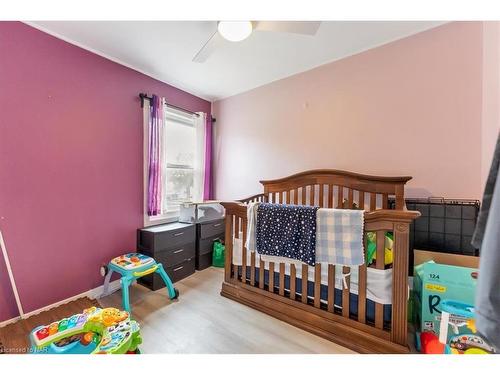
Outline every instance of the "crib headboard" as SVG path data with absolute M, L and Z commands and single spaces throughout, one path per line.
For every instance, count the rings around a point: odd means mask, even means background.
M 404 196 L 404 186 L 412 177 L 408 176 L 398 177 L 389 177 L 373 176 L 332 169 L 317 169 L 303 172 L 279 179 L 260 181 L 264 188 L 263 200 L 272 203 L 282 203 L 316 205 L 331 208 L 362 208 L 369 212 L 381 208 L 388 209 L 388 198 L 392 196 L 395 200 L 395 209 L 400 210 L 405 209 Z

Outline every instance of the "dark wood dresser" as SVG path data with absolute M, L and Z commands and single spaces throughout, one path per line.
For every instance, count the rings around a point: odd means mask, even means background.
M 145 254 L 154 258 L 157 262 L 162 263 L 166 272 L 174 283 L 194 273 L 195 272 L 197 243 L 196 238 L 196 226 L 193 224 L 187 224 L 175 222 L 167 224 L 138 229 L 137 234 L 137 246 L 138 252 Z M 166 286 L 159 275 L 155 273 L 138 279 L 139 283 L 155 291 Z
M 196 224 L 197 239 L 196 244 L 196 270 L 202 270 L 212 266 L 212 261 L 213 245 L 214 241 L 219 240 L 224 241 L 225 229 L 225 223 L 224 218 Z

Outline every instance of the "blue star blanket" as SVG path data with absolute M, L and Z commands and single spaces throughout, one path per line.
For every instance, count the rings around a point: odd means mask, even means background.
M 257 207 L 256 234 L 256 250 L 259 254 L 266 255 L 284 257 L 295 259 L 313 266 L 315 265 L 316 229 L 316 214 L 319 207 L 262 203 Z

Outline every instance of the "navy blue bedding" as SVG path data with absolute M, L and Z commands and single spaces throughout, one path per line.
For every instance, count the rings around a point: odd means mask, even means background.
M 368 299 L 366 301 L 366 319 L 368 323 L 374 323 L 375 319 L 375 302 Z M 357 316 L 358 310 L 358 295 L 350 292 L 350 301 L 349 306 L 350 314 Z M 389 325 L 391 321 L 391 317 L 392 305 L 383 305 L 384 307 L 383 311 L 384 325 Z M 338 306 L 342 306 L 342 290 L 336 288 L 334 294 L 334 304 Z M 314 298 L 314 282 L 308 280 L 307 294 L 309 298 Z M 327 286 L 322 284 L 320 291 L 320 298 L 326 301 L 327 299 L 328 290 Z M 296 285 L 296 293 L 302 293 L 302 284 L 301 279 L 297 276 Z M 279 273 L 274 271 L 274 286 L 279 288 Z M 285 289 L 289 289 L 290 283 L 290 277 L 285 274 Z M 269 271 L 265 269 L 264 280 L 265 285 L 268 285 L 269 277 Z M 255 266 L 255 280 L 257 284 L 259 281 L 259 268 Z M 247 267 L 247 279 L 250 279 L 251 271 L 250 267 Z M 242 267 L 238 266 L 238 273 L 241 278 Z
M 306 206 L 264 203 L 260 203 L 257 209 L 256 232 L 256 249 L 259 254 L 283 257 L 295 259 L 313 266 L 315 265 L 316 231 L 316 214 L 319 208 L 316 206 Z

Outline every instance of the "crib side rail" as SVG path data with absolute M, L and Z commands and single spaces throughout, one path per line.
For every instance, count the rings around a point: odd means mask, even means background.
M 238 274 L 237 267 L 233 265 L 233 238 L 239 238 L 241 230 L 243 236 L 246 237 L 247 215 L 247 206 L 239 201 L 233 202 L 225 202 L 221 203 L 225 209 L 226 216 L 225 223 L 226 226 L 225 231 L 225 273 L 224 278 L 225 282 L 230 282 L 234 275 L 237 279 Z M 243 252 L 245 256 L 241 258 L 246 260 L 246 250 L 243 246 Z
M 256 194 L 249 197 L 244 198 L 237 201 L 246 204 L 253 202 L 265 202 L 267 201 L 266 197 L 264 193 L 259 193 L 261 194 Z
M 259 294 L 268 293 L 276 299 L 285 298 L 289 303 L 300 306 L 305 311 L 314 311 L 318 316 L 336 321 L 399 345 L 405 346 L 407 341 L 407 308 L 408 286 L 407 274 L 409 246 L 409 224 L 421 214 L 416 211 L 382 209 L 365 213 L 364 231 L 376 233 L 377 241 L 376 251 L 377 255 L 375 265 L 376 269 L 384 269 L 385 232 L 393 232 L 392 305 L 390 327 L 384 320 L 384 305 L 375 303 L 374 321 L 367 321 L 367 278 L 368 273 L 366 264 L 358 268 L 358 299 L 357 314 L 353 315 L 349 306 L 351 289 L 349 277 L 344 278 L 347 286 L 341 292 L 342 309 L 338 307 L 338 296 L 335 292 L 335 268 L 340 267 L 344 276 L 350 273 L 349 267 L 317 264 L 313 266 L 302 265 L 301 270 L 293 265 L 287 266 L 283 263 L 265 263 L 261 259 L 256 265 L 256 254 L 252 251 L 247 259 L 248 249 L 245 248 L 247 221 L 247 205 L 240 202 L 225 202 L 221 204 L 226 208 L 226 229 L 225 236 L 226 250 L 224 279 L 226 283 L 256 290 Z M 241 260 L 236 266 L 233 261 L 233 239 L 242 239 Z M 327 272 L 327 297 L 321 294 L 322 276 Z M 309 272 L 314 273 L 314 282 L 309 275 Z M 264 274 L 268 275 L 266 284 Z
M 414 211 L 403 209 L 404 210 L 392 209 L 378 209 L 378 210 L 367 212 L 365 212 L 364 216 L 365 220 L 365 224 L 369 224 L 373 223 L 382 222 L 385 220 L 395 222 L 405 222 L 410 223 L 422 214 L 418 211 Z

